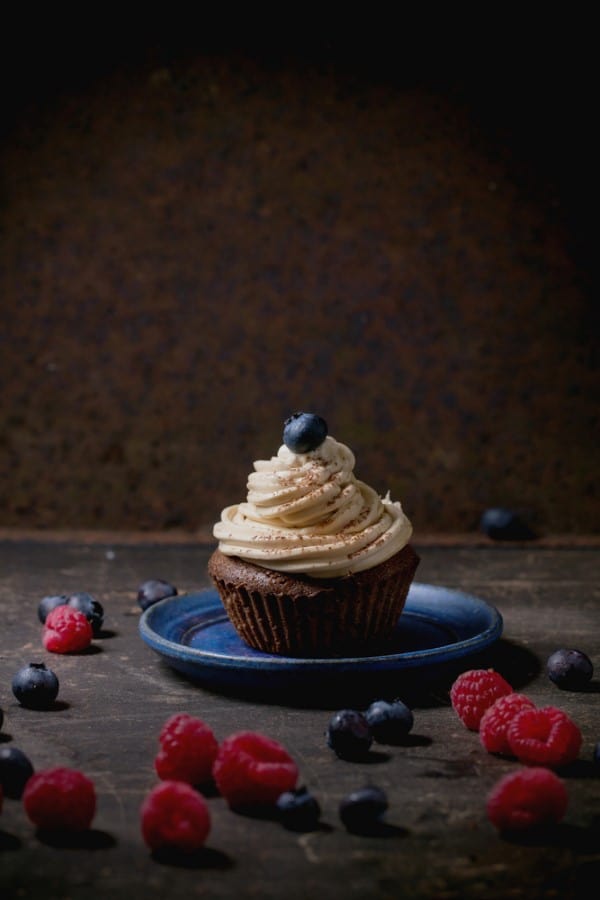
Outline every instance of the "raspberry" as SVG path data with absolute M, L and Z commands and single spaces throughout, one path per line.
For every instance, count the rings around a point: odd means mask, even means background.
M 486 710 L 500 697 L 510 693 L 514 690 L 509 683 L 497 672 L 492 669 L 474 669 L 463 672 L 454 682 L 450 691 L 450 697 L 453 708 L 465 726 L 470 730 L 478 731 L 481 718 Z
M 167 779 L 152 789 L 145 799 L 141 808 L 141 829 L 143 838 L 149 849 L 172 848 L 190 852 L 200 849 L 203 845 L 210 830 L 211 822 L 207 804 L 203 796 L 187 783 Z
M 534 703 L 523 694 L 513 692 L 499 698 L 486 710 L 481 719 L 479 727 L 480 740 L 483 746 L 488 752 L 511 756 L 512 752 L 506 736 L 507 727 L 517 713 L 526 708 L 535 708 Z
M 220 792 L 231 808 L 260 805 L 274 805 L 282 792 L 294 790 L 298 777 L 298 768 L 286 749 L 274 740 L 256 732 L 244 731 L 232 735 L 221 743 L 213 768 L 213 776 Z
M 66 605 L 59 605 L 48 614 L 46 618 L 43 635 L 43 644 L 46 650 L 57 653 L 68 653 L 81 651 L 89 646 L 92 640 L 93 632 L 92 626 L 84 614 L 78 610 Z
M 527 765 L 542 766 L 553 768 L 573 762 L 578 756 L 582 740 L 581 731 L 566 713 L 551 705 L 538 709 L 524 709 L 516 715 L 507 727 L 507 738 L 511 752 L 521 762 Z
M 211 729 L 201 720 L 184 713 L 172 715 L 165 723 L 159 735 L 160 749 L 154 763 L 157 774 L 163 780 L 172 780 L 181 781 L 194 785 L 205 784 L 211 780 L 212 766 L 217 754 L 218 743 Z
M 555 823 L 559 822 L 564 817 L 568 803 L 568 795 L 563 782 L 555 773 L 544 767 L 533 767 L 508 774 L 500 779 L 488 795 L 486 807 L 488 818 L 499 831 L 523 830 L 537 825 Z
M 80 831 L 89 828 L 96 809 L 96 796 L 93 782 L 80 771 L 62 767 L 39 771 L 32 775 L 27 782 L 23 794 L 23 805 L 30 820 L 38 827 L 44 829 L 64 829 Z

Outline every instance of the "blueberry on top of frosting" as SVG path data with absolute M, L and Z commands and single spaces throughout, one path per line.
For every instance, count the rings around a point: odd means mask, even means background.
M 316 414 L 303 412 L 296 412 L 284 421 L 283 442 L 293 453 L 300 454 L 315 450 L 323 443 L 328 433 L 327 424 L 323 418 Z

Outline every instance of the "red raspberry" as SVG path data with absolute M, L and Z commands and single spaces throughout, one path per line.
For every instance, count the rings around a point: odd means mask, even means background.
M 467 728 L 474 731 L 478 731 L 481 718 L 486 710 L 500 697 L 510 693 L 514 690 L 509 683 L 497 672 L 492 669 L 474 669 L 463 672 L 454 682 L 450 691 L 450 697 L 453 708 Z
M 488 795 L 486 807 L 489 820 L 500 831 L 522 830 L 541 824 L 557 823 L 564 817 L 568 803 L 568 795 L 563 782 L 555 773 L 544 767 L 533 767 L 508 774 L 500 779 Z
M 30 820 L 38 827 L 44 829 L 65 829 L 79 831 L 88 829 L 94 816 L 96 808 L 96 795 L 93 782 L 80 771 L 62 767 L 38 771 L 28 779 L 23 794 L 23 805 Z
M 573 762 L 578 756 L 582 740 L 581 731 L 566 713 L 551 705 L 538 709 L 525 709 L 518 713 L 509 724 L 506 733 L 511 752 L 521 762 L 527 765 L 555 768 Z
M 535 704 L 523 694 L 513 692 L 499 698 L 486 710 L 481 719 L 479 727 L 480 740 L 483 746 L 488 752 L 510 756 L 512 752 L 506 736 L 507 727 L 517 713 L 526 708 L 535 708 Z
M 213 776 L 220 792 L 232 808 L 246 806 L 274 804 L 282 792 L 294 790 L 298 776 L 298 768 L 286 749 L 279 743 L 259 733 L 244 731 L 230 736 L 221 744 L 213 767 Z
M 211 780 L 213 763 L 217 755 L 218 743 L 212 731 L 204 722 L 185 713 L 172 715 L 164 724 L 159 735 L 160 749 L 154 763 L 157 774 L 163 780 L 183 781 L 193 785 L 205 784 Z
M 181 781 L 165 780 L 152 789 L 145 799 L 141 808 L 141 829 L 143 838 L 148 847 L 153 850 L 168 847 L 190 852 L 200 849 L 203 845 L 210 830 L 211 823 L 209 810 L 205 798 L 190 785 Z
M 43 634 L 43 644 L 46 650 L 57 653 L 68 653 L 81 651 L 91 644 L 93 633 L 92 625 L 83 613 L 67 605 L 56 606 L 46 617 Z

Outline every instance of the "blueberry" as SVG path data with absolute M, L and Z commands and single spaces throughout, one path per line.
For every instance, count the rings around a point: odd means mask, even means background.
M 301 412 L 297 412 L 284 421 L 283 442 L 294 453 L 306 453 L 316 449 L 321 445 L 327 436 L 328 430 L 325 420 L 316 414 Z
M 102 604 L 98 601 L 90 594 L 86 592 L 80 592 L 72 594 L 68 598 L 68 605 L 84 614 L 92 626 L 93 636 L 98 637 L 102 630 L 104 619 L 104 610 Z
M 600 742 L 596 742 L 594 746 L 592 755 L 592 759 L 595 765 L 600 765 Z
M 40 710 L 49 708 L 57 697 L 59 688 L 59 681 L 54 672 L 47 668 L 44 663 L 31 663 L 19 670 L 12 679 L 12 692 L 21 705 L 27 708 Z
M 294 831 L 307 831 L 316 829 L 321 813 L 321 809 L 315 797 L 305 787 L 300 788 L 282 793 L 277 800 L 276 805 L 280 820 L 285 827 Z
M 480 530 L 492 539 L 516 541 L 533 539 L 535 535 L 532 530 L 515 511 L 506 508 L 498 507 L 485 510 L 480 521 Z
M 34 774 L 34 769 L 28 757 L 18 747 L 0 747 L 0 783 L 6 797 L 13 799 L 19 799 L 29 778 Z
M 584 689 L 591 680 L 593 673 L 593 665 L 589 657 L 584 653 L 578 650 L 561 648 L 553 653 L 547 660 L 546 668 L 549 679 L 562 689 L 575 691 Z
M 47 616 L 53 609 L 60 605 L 66 605 L 68 602 L 68 597 L 65 595 L 49 595 L 44 597 L 43 597 L 38 606 L 38 617 L 42 624 L 45 623 Z
M 401 700 L 390 702 L 379 700 L 372 703 L 366 711 L 365 716 L 374 740 L 382 744 L 393 744 L 400 743 L 412 729 L 414 722 L 413 713 Z
M 358 711 L 350 709 L 344 709 L 335 713 L 330 720 L 327 731 L 327 744 L 335 752 L 338 757 L 348 760 L 359 760 L 366 756 L 371 746 L 373 738 L 365 715 Z
M 348 831 L 358 834 L 367 834 L 375 832 L 381 826 L 381 820 L 388 807 L 387 797 L 383 790 L 373 785 L 368 785 L 351 793 L 342 799 L 339 808 L 339 816 Z
M 151 579 L 144 582 L 139 586 L 137 594 L 137 602 L 143 611 L 155 603 L 165 598 L 178 595 L 177 588 L 168 582 L 162 579 Z

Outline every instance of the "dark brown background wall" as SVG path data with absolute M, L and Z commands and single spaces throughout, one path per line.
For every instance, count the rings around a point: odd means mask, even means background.
M 83 35 L 13 36 L 13 54 L 4 64 L 0 257 L 0 505 L 4 526 L 160 529 L 206 527 L 226 504 L 241 499 L 252 460 L 276 452 L 284 418 L 297 408 L 317 411 L 327 419 L 332 434 L 355 449 L 358 475 L 402 502 L 417 531 L 474 530 L 485 506 L 505 505 L 520 509 L 542 533 L 597 532 L 598 385 L 596 295 L 592 286 L 591 226 L 588 220 L 592 114 L 585 52 L 566 64 L 560 30 L 532 48 L 527 41 L 492 48 L 479 39 L 466 54 L 424 35 L 353 34 L 259 39 L 260 29 L 233 39 L 189 40 L 182 28 L 108 33 L 94 48 Z

